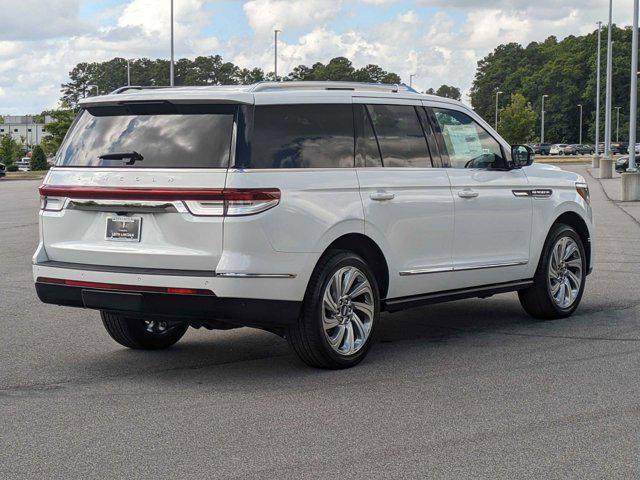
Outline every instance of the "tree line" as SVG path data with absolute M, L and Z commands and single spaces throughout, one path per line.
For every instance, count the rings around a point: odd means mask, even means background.
M 539 140 L 540 136 L 540 116 L 542 95 L 550 95 L 545 100 L 545 141 L 563 143 L 577 143 L 579 139 L 579 104 L 583 104 L 583 143 L 593 143 L 595 135 L 595 118 L 597 31 L 581 36 L 569 36 L 559 42 L 553 35 L 542 42 L 533 42 L 525 47 L 516 43 L 500 45 L 492 52 L 478 62 L 478 66 L 470 93 L 473 108 L 492 125 L 494 124 L 496 91 L 504 92 L 499 96 L 501 121 L 498 130 L 509 142 L 516 143 Z M 612 32 L 614 43 L 613 53 L 612 98 L 612 141 L 616 140 L 616 107 L 620 107 L 620 141 L 628 139 L 628 129 L 632 28 L 613 27 Z M 601 98 L 600 141 L 604 138 L 606 47 L 607 30 L 603 27 L 601 54 Z

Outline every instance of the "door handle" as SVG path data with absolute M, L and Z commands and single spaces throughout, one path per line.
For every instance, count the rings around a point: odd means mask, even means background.
M 394 199 L 395 195 L 394 194 L 390 192 L 379 191 L 370 194 L 370 198 L 375 201 L 386 201 Z
M 479 196 L 479 193 L 470 189 L 466 189 L 461 191 L 460 192 L 459 190 L 458 195 L 460 198 L 469 199 L 475 198 Z

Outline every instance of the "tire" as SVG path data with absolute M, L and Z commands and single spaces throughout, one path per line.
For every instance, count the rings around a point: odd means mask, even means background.
M 332 250 L 323 256 L 314 270 L 305 294 L 301 315 L 297 322 L 287 329 L 286 336 L 289 343 L 300 359 L 309 366 L 327 369 L 343 369 L 355 366 L 365 357 L 371 347 L 380 312 L 380 299 L 378 285 L 372 270 L 361 257 L 351 252 L 342 250 Z M 338 295 L 338 277 L 344 287 Z M 343 282 L 350 278 L 346 275 L 351 275 L 350 285 Z
M 151 350 L 165 349 L 173 345 L 180 340 L 188 328 L 188 324 L 180 324 L 163 327 L 162 322 L 153 320 L 146 320 L 139 318 L 130 318 L 117 313 L 101 311 L 101 316 L 104 327 L 112 338 L 118 343 L 126 347 L 134 349 Z
M 562 224 L 556 224 L 552 228 L 546 240 L 539 264 L 534 277 L 534 285 L 518 292 L 520 302 L 525 311 L 533 317 L 545 320 L 565 318 L 571 315 L 579 305 L 584 291 L 587 266 L 584 246 L 580 237 L 572 227 Z M 562 240 L 566 241 L 563 255 L 559 249 L 554 257 L 554 248 L 560 248 Z M 565 259 L 558 266 L 555 260 L 559 256 Z M 552 272 L 552 267 L 558 272 L 555 276 Z M 553 290 L 558 291 L 554 296 Z M 576 279 L 580 281 L 576 286 Z

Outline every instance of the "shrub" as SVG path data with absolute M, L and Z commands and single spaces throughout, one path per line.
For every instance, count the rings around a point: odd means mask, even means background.
M 14 163 L 7 165 L 6 170 L 9 172 L 17 172 L 18 170 L 18 166 Z
M 31 158 L 30 163 L 30 167 L 32 171 L 48 170 L 48 165 L 45 153 L 43 149 L 40 145 L 36 145 L 33 149 Z

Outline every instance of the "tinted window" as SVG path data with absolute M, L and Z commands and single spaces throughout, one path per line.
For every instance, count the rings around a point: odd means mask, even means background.
M 333 168 L 354 166 L 354 136 L 352 105 L 297 104 L 299 105 L 288 105 L 256 106 L 254 114 L 254 124 L 251 145 L 251 159 L 248 168 Z
M 366 108 L 362 105 L 354 105 L 356 124 L 357 139 L 356 144 L 356 166 L 361 167 L 382 167 L 382 160 L 377 140 L 371 124 L 370 118 Z
M 108 107 L 92 108 L 83 112 L 59 150 L 57 164 L 64 166 L 145 168 L 227 168 L 229 161 L 235 106 L 146 105 L 144 106 Z M 130 165 L 124 165 L 129 159 L 100 159 L 105 155 L 127 154 L 135 151 L 143 158 Z
M 434 113 L 441 132 L 449 159 L 450 167 L 455 168 L 503 168 L 505 162 L 500 144 L 492 137 L 478 124 L 467 115 L 459 111 L 439 109 L 434 109 Z
M 367 107 L 374 127 L 385 167 L 431 167 L 431 161 L 425 137 L 414 106 L 389 105 L 371 105 Z

